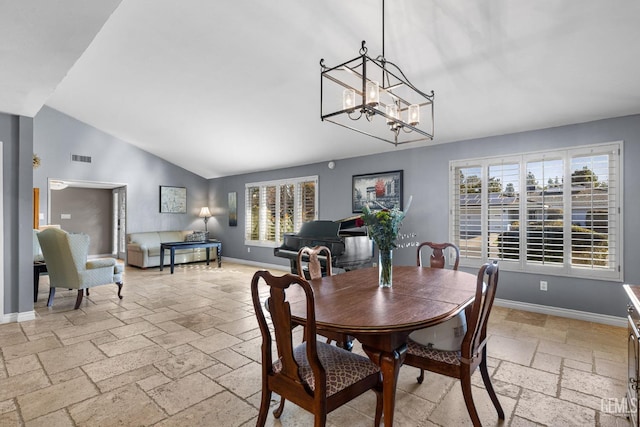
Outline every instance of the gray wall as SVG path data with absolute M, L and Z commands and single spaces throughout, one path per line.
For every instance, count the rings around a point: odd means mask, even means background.
M 272 248 L 252 247 L 249 254 L 244 243 L 244 183 L 319 174 L 319 219 L 340 219 L 351 215 L 351 175 L 400 169 L 404 170 L 404 189 L 405 201 L 413 194 L 413 203 L 400 232 L 417 234 L 416 240 L 448 241 L 448 165 L 451 160 L 511 154 L 623 140 L 624 144 L 623 166 L 625 187 L 623 207 L 624 229 L 624 252 L 623 267 L 625 282 L 640 284 L 640 263 L 635 262 L 636 253 L 640 253 L 640 233 L 634 213 L 640 211 L 640 198 L 634 184 L 640 181 L 640 168 L 636 165 L 640 157 L 640 115 L 619 118 L 508 135 L 395 151 L 383 154 L 336 161 L 335 169 L 329 170 L 326 163 L 215 179 L 210 182 L 210 197 L 217 212 L 210 222 L 210 230 L 224 242 L 224 256 L 274 264 L 287 265 L 287 260 L 274 257 Z M 625 313 L 626 300 L 620 283 L 604 281 L 501 271 L 498 298 L 623 317 Z M 229 227 L 227 220 L 227 194 L 230 190 L 238 192 L 238 227 Z M 415 248 L 394 250 L 394 264 L 412 265 L 415 261 Z M 539 280 L 547 280 L 549 284 L 548 292 L 539 291 Z M 345 130 L 345 139 L 352 136 Z M 371 144 L 380 143 L 372 139 Z
M 107 189 L 79 188 L 69 187 L 61 190 L 51 191 L 50 200 L 51 204 L 50 209 L 52 222 L 60 225 L 65 231 L 76 233 L 86 233 L 90 238 L 89 255 L 103 255 L 112 254 L 113 230 L 113 190 Z M 70 215 L 70 219 L 61 219 L 62 214 Z
M 197 216 L 202 206 L 208 205 L 207 180 L 199 176 L 125 142 L 45 106 L 34 119 L 34 144 L 33 149 L 41 158 L 41 166 L 33 171 L 33 186 L 40 188 L 40 210 L 45 216 L 44 223 L 49 223 L 47 216 L 47 178 L 117 183 L 127 184 L 127 233 L 147 231 L 201 229 L 205 228 L 202 222 Z M 187 187 L 187 214 L 159 213 L 159 185 Z M 72 153 L 92 157 L 91 164 L 70 161 Z

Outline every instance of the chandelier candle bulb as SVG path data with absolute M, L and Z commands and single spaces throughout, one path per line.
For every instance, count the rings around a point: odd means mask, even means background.
M 366 104 L 373 106 L 377 106 L 379 103 L 379 83 L 375 81 L 368 81 L 366 84 Z
M 413 104 L 409 106 L 408 112 L 409 124 L 413 126 L 415 126 L 419 124 L 420 120 L 420 112 L 419 105 L 415 104 Z
M 349 112 L 353 111 L 354 110 L 355 102 L 355 90 L 351 89 L 345 89 L 343 92 L 343 109 L 348 111 Z
M 398 109 L 397 105 L 393 104 L 391 104 L 386 106 L 386 113 L 390 118 L 387 119 L 387 124 L 390 125 L 394 125 L 395 121 L 392 119 L 397 119 L 399 118 Z

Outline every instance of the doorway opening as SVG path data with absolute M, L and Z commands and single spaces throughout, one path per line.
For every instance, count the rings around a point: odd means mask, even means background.
M 113 256 L 119 259 L 126 259 L 126 201 L 127 185 L 122 183 L 96 182 L 48 178 L 48 211 L 49 225 L 59 227 L 70 232 L 84 233 L 90 235 L 90 244 L 89 253 L 90 257 Z

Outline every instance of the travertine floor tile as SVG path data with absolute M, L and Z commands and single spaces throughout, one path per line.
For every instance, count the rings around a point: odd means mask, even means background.
M 245 398 L 255 393 L 261 389 L 261 365 L 257 363 L 253 362 L 229 373 L 221 376 L 216 379 L 218 383 L 238 396 Z
M 160 408 L 142 391 L 136 385 L 132 384 L 127 386 L 110 391 L 72 406 L 69 409 L 71 416 L 78 425 L 97 426 L 104 427 L 130 425 L 149 425 L 164 419 L 164 414 Z
M 543 393 L 554 397 L 557 393 L 557 389 L 559 381 L 559 375 L 531 368 L 505 361 L 501 363 L 493 377 L 499 380 Z
M 592 359 L 592 350 L 588 347 L 566 344 L 551 341 L 541 340 L 538 347 L 538 351 L 549 354 L 551 354 L 570 359 L 586 363 L 591 363 Z
M 53 374 L 64 371 L 93 362 L 105 359 L 105 355 L 91 342 L 86 341 L 60 348 L 40 352 L 38 355 L 44 367 L 48 374 Z
M 514 413 L 518 416 L 543 425 L 554 426 L 595 426 L 596 418 L 596 414 L 594 410 L 578 405 L 574 403 L 558 399 L 533 391 L 525 389 L 519 399 Z
M 190 342 L 191 345 L 200 350 L 206 353 L 210 354 L 221 350 L 228 347 L 234 346 L 242 342 L 241 340 L 231 335 L 224 333 L 220 332 L 210 336 L 206 337 Z
M 523 311 L 515 310 L 510 310 L 506 316 L 505 315 L 505 320 L 511 321 L 523 324 L 527 324 L 537 326 L 545 326 L 546 321 L 548 316 L 544 314 Z
M 153 341 L 141 335 L 135 335 L 129 337 L 99 345 L 98 344 L 99 349 L 109 357 L 111 357 L 154 345 Z
M 144 366 L 149 365 L 167 358 L 171 356 L 169 352 L 157 346 L 153 346 L 126 353 L 101 361 L 92 363 L 84 366 L 83 369 L 91 379 L 95 382 L 101 381 Z
M 61 409 L 51 413 L 35 419 L 29 421 L 25 423 L 25 427 L 75 427 L 75 425 L 71 419 L 65 409 Z
M 449 391 L 442 401 L 441 400 L 429 416 L 429 420 L 439 425 L 454 426 L 473 426 L 465 405 L 460 384 L 456 383 Z M 472 386 L 472 393 L 475 405 L 480 419 L 484 426 L 499 425 L 497 412 L 491 401 L 489 396 L 485 389 Z M 498 398 L 507 420 L 512 416 L 516 402 L 514 399 L 499 395 Z
M 156 368 L 171 379 L 175 379 L 183 377 L 206 368 L 217 363 L 213 358 L 197 350 L 192 350 L 192 351 L 173 356 L 155 363 Z
M 173 416 L 158 424 L 157 427 L 180 427 L 184 426 L 197 427 L 222 426 L 234 427 L 243 425 L 258 414 L 257 409 L 228 392 L 221 392 Z
M 6 362 L 6 368 L 9 376 L 13 376 L 18 375 L 23 373 L 42 369 L 42 368 L 36 355 L 29 355 L 19 358 L 10 360 Z
M 561 378 L 561 384 L 562 388 L 578 391 L 587 394 L 604 398 L 615 397 L 624 395 L 626 388 L 626 381 L 585 372 L 569 368 L 565 368 L 562 373 Z
M 487 343 L 487 352 L 490 357 L 506 360 L 522 365 L 529 366 L 533 358 L 537 346 L 537 342 L 525 341 L 519 339 L 499 336 L 491 336 Z
M 184 377 L 180 378 L 170 383 L 152 389 L 148 393 L 168 414 L 172 415 L 220 392 L 224 389 L 217 383 L 200 373 L 195 373 Z
M 18 402 L 25 420 L 30 420 L 55 411 L 94 396 L 98 394 L 98 390 L 84 375 L 68 381 L 50 386 L 18 397 Z
M 40 339 L 19 344 L 10 345 L 1 347 L 4 359 L 6 361 L 55 348 L 61 347 L 60 341 L 54 337 L 48 337 L 46 338 Z
M 0 401 L 2 401 L 43 388 L 50 386 L 50 382 L 43 370 L 38 370 L 11 377 L 0 379 Z

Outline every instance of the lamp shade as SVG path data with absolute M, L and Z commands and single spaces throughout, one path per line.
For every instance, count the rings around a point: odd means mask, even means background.
M 200 212 L 198 217 L 207 218 L 212 216 L 210 212 L 208 207 L 202 207 Z

